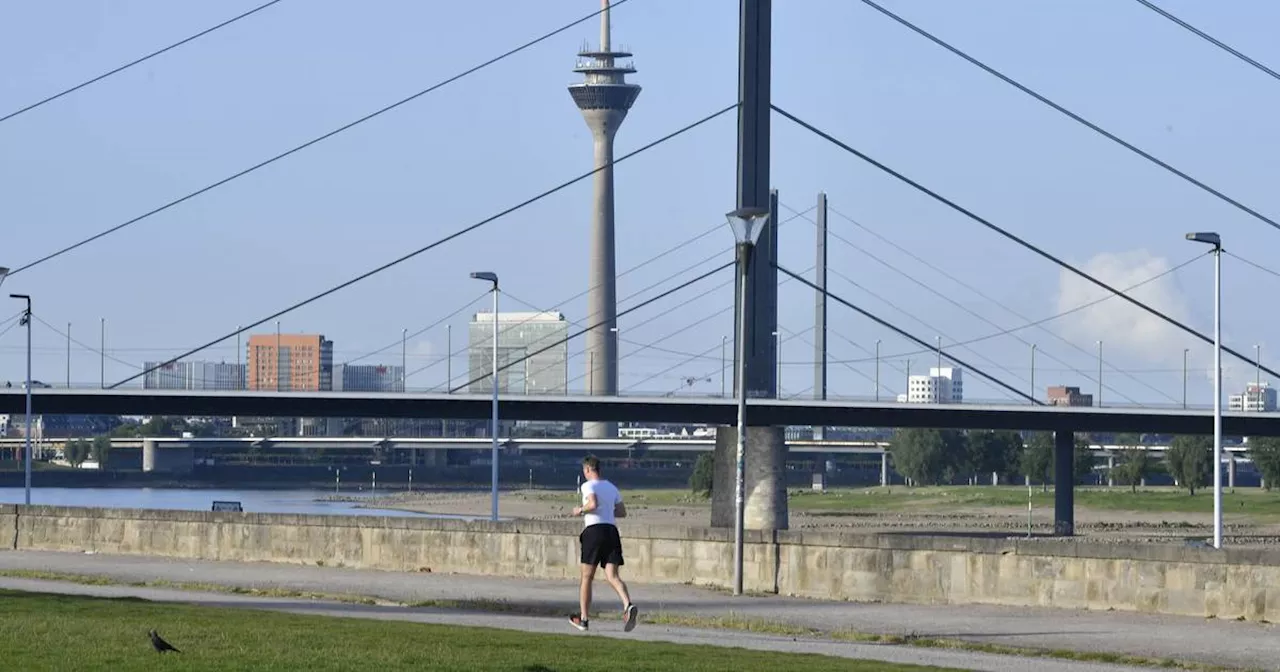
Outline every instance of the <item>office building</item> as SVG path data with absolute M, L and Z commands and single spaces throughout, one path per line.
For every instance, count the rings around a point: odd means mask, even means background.
M 1046 390 L 1046 397 L 1048 405 L 1055 406 L 1088 407 L 1093 406 L 1093 394 L 1082 394 L 1079 387 L 1057 386 L 1048 386 Z
M 143 384 L 144 389 L 171 390 L 233 390 L 244 389 L 245 377 L 245 365 L 202 361 L 179 361 L 170 363 L 146 362 L 145 367 L 148 371 L 144 377 Z
M 397 365 L 393 366 L 380 364 L 370 365 L 339 364 L 334 367 L 333 376 L 333 391 L 368 392 L 404 392 L 404 367 Z
M 1246 387 L 1245 393 L 1230 395 L 1228 403 L 1228 410 L 1235 412 L 1273 412 L 1277 410 L 1277 390 L 1270 387 L 1268 383 L 1250 382 Z
M 262 391 L 331 391 L 333 386 L 333 342 L 325 339 L 324 335 L 304 334 L 257 334 L 250 337 L 248 343 L 248 389 Z
M 568 371 L 568 324 L 563 314 L 556 312 L 512 312 L 498 314 L 498 377 L 500 394 L 563 395 L 567 393 Z M 476 313 L 469 326 L 469 376 L 472 381 L 468 392 L 475 394 L 492 394 L 493 312 Z
M 962 370 L 952 367 L 931 367 L 928 375 L 914 375 L 909 377 L 906 399 L 907 403 L 963 403 L 963 393 Z

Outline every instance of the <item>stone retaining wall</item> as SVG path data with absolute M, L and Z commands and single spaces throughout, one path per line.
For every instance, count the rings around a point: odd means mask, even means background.
M 746 590 L 831 599 L 929 604 L 983 604 L 1100 609 L 1280 621 L 1280 550 L 1198 548 L 1174 545 L 1097 543 L 1073 540 L 1029 540 L 900 535 L 864 535 L 797 531 L 747 532 L 744 556 L 744 580 Z M 411 572 L 427 571 L 558 579 L 578 576 L 577 522 L 498 522 L 399 517 L 225 513 L 0 505 L 0 540 L 13 549 L 149 555 L 212 560 L 279 562 Z M 732 530 L 623 525 L 629 580 L 729 587 L 732 577 Z

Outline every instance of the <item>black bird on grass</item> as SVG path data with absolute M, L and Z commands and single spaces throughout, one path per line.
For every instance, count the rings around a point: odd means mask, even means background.
M 156 630 L 153 629 L 148 632 L 151 643 L 156 652 L 162 654 L 169 651 L 172 651 L 176 653 L 181 653 L 181 651 L 174 647 L 162 638 L 160 636 Z

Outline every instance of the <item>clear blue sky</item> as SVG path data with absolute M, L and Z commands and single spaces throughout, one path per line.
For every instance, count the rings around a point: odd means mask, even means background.
M 38 315 L 96 347 L 100 317 L 108 319 L 108 348 L 121 360 L 163 359 L 498 211 L 591 167 L 590 135 L 566 92 L 577 47 L 599 34 L 593 22 L 246 178 L 7 281 L 4 290 L 33 293 Z M 245 21 L 0 126 L 0 265 L 17 266 L 329 130 L 598 7 L 593 0 L 458 2 L 287 0 Z M 1143 162 L 852 0 L 790 0 L 774 3 L 774 102 L 1053 252 L 1121 283 L 1133 283 L 1201 251 L 1181 238 L 1190 229 L 1217 229 L 1230 249 L 1260 264 L 1274 261 L 1280 233 Z M 1274 189 L 1280 84 L 1128 0 L 933 2 L 886 0 L 888 6 L 995 67 L 1262 211 L 1280 217 Z M 560 302 L 585 289 L 590 183 L 586 182 L 284 319 L 284 331 L 323 332 L 336 342 L 337 362 L 389 343 L 482 295 L 468 271 L 493 268 L 513 295 L 581 321 L 585 301 Z M 803 211 L 825 189 L 833 207 L 1031 319 L 1043 318 L 1098 295 L 1063 281 L 1059 269 L 984 230 L 775 115 L 772 177 L 786 205 Z M 0 111 L 6 112 L 245 10 L 257 2 L 175 3 L 151 0 L 10 4 L 0 9 Z M 732 0 L 633 0 L 614 13 L 615 42 L 634 49 L 643 91 L 618 139 L 620 153 L 731 103 L 736 96 L 737 4 Z M 618 254 L 620 271 L 722 222 L 734 202 L 735 119 L 730 115 L 618 167 Z M 1068 367 L 1094 372 L 1094 340 L 1106 341 L 1107 384 L 1141 402 L 1180 401 L 1182 348 L 1191 344 L 1114 301 L 1054 324 L 1082 353 L 1035 329 L 1020 334 L 1038 347 L 1036 383 L 1094 385 Z M 966 340 L 997 330 L 834 239 L 831 266 L 880 298 L 833 276 L 831 289 L 926 339 Z M 719 392 L 719 339 L 732 331 L 728 311 L 662 341 L 661 348 L 710 355 L 641 383 L 684 358 L 648 350 L 622 360 L 622 387 L 658 392 L 679 388 L 683 376 L 710 376 L 693 390 Z M 1280 361 L 1271 301 L 1280 280 L 1226 258 L 1225 339 L 1243 351 L 1263 343 L 1264 360 Z M 1280 65 L 1272 32 L 1280 6 L 1259 0 L 1218 3 L 1164 0 L 1163 6 L 1265 63 Z M 833 231 L 1006 329 L 1022 321 L 833 215 Z M 622 319 L 623 356 L 731 305 L 726 286 L 681 309 L 649 309 Z M 1211 326 L 1211 264 L 1207 258 L 1150 287 L 1147 296 L 1206 331 Z M 731 236 L 726 227 L 619 281 L 622 298 L 719 251 L 728 261 Z M 1002 337 L 956 353 L 1025 388 L 1030 347 Z M 831 329 L 870 351 L 878 338 L 887 357 L 918 349 L 834 304 Z M 811 385 L 813 349 L 806 333 L 785 343 L 784 394 Z M 36 378 L 60 383 L 65 377 L 63 338 L 36 324 Z M 799 218 L 783 227 L 783 263 L 797 272 L 813 265 L 813 226 Z M 812 327 L 812 294 L 793 283 L 783 288 L 780 321 L 792 333 Z M 870 395 L 873 366 L 832 364 L 832 395 Z M 16 328 L 0 339 L 0 380 L 22 377 L 22 336 Z M 1210 347 L 1193 345 L 1192 403 L 1208 403 Z M 411 370 L 444 352 L 443 327 L 410 344 Z M 97 383 L 98 355 L 73 349 L 73 380 Z M 867 359 L 867 353 L 833 335 L 832 360 Z M 882 367 L 883 385 L 901 392 L 903 356 Z M 442 384 L 443 365 L 410 378 L 411 388 Z M 970 373 L 969 398 L 1003 397 Z M 1230 384 L 1242 385 L 1252 368 L 1227 360 Z M 467 314 L 453 320 L 455 350 L 463 344 Z M 108 362 L 109 383 L 132 372 L 124 363 Z M 203 357 L 234 361 L 234 341 Z M 371 361 L 399 362 L 398 346 Z M 912 355 L 917 373 L 934 359 Z

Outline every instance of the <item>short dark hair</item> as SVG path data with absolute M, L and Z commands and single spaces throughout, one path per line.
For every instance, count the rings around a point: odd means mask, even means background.
M 600 461 L 595 455 L 589 455 L 583 458 L 582 464 L 598 474 L 600 470 Z

